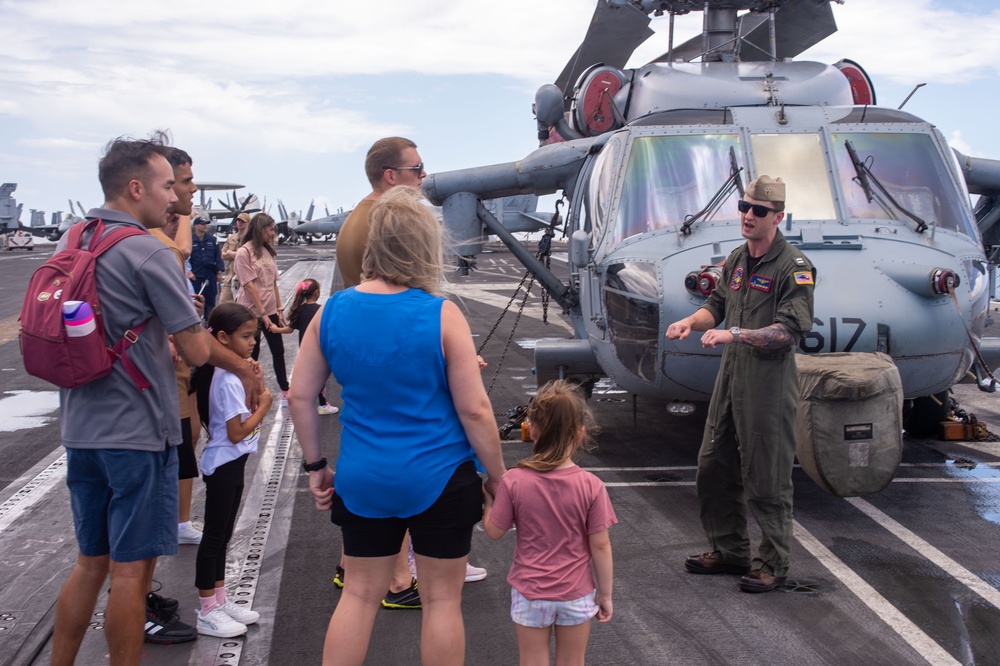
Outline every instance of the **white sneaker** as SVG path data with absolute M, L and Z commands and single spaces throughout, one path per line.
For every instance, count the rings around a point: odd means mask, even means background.
M 320 415 L 335 414 L 339 412 L 339 408 L 328 404 L 326 405 L 318 406 L 317 410 Z
M 260 618 L 260 614 L 252 610 L 245 604 L 238 604 L 227 598 L 225 604 L 222 608 L 233 620 L 244 625 L 249 625 L 257 622 Z
M 227 614 L 223 606 L 216 605 L 204 616 L 199 608 L 196 612 L 197 621 L 196 627 L 199 634 L 223 638 L 231 638 L 245 634 L 247 630 L 247 626 L 235 620 Z
M 280 396 L 280 407 L 288 407 L 288 391 L 281 391 Z
M 487 575 L 487 570 L 484 568 L 476 567 L 468 563 L 467 563 L 465 579 L 465 582 L 474 582 L 483 580 Z
M 183 529 L 178 530 L 178 544 L 196 545 L 200 544 L 202 540 L 203 532 L 197 529 L 190 521 Z

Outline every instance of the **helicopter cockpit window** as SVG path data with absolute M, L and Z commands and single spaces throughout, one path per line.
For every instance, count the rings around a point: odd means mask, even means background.
M 901 208 L 929 223 L 975 237 L 944 162 L 929 135 L 917 133 L 832 133 L 831 137 L 839 184 L 849 217 L 857 219 L 886 219 L 910 222 L 911 218 Z M 860 162 L 864 163 L 877 180 L 890 194 L 896 205 L 873 183 L 868 187 L 873 199 L 868 202 L 868 193 L 858 177 L 857 171 L 846 145 L 849 140 Z
M 651 384 L 656 382 L 656 362 L 659 338 L 659 309 L 661 298 L 655 264 L 633 261 L 626 261 L 609 265 L 605 277 L 604 299 L 610 333 L 616 355 L 624 367 L 641 379 Z
M 599 239 L 606 225 L 611 198 L 615 172 L 614 165 L 622 143 L 618 137 L 612 137 L 596 159 L 591 178 L 587 204 L 589 218 L 585 225 L 585 229 L 592 232 L 591 239 Z
M 627 167 L 625 172 L 615 226 L 609 237 L 613 244 L 637 235 L 667 228 L 679 228 L 687 218 L 703 209 L 731 174 L 730 148 L 734 148 L 736 156 L 742 155 L 739 136 L 734 134 L 641 136 L 633 139 Z M 735 199 L 739 194 L 733 194 L 699 222 L 735 221 L 738 217 Z
M 786 210 L 798 220 L 825 220 L 837 218 L 820 133 L 798 133 L 793 134 L 755 134 L 751 136 L 756 174 L 782 178 L 787 184 Z

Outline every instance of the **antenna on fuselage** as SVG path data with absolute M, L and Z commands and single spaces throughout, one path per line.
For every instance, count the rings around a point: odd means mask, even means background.
M 913 89 L 907 96 L 899 106 L 897 110 L 901 110 L 903 107 L 915 93 L 918 89 L 926 85 L 926 83 L 918 83 Z

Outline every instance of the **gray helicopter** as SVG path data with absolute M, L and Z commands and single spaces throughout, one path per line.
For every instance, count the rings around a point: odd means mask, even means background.
M 696 335 L 682 342 L 665 339 L 665 327 L 697 309 L 718 282 L 723 259 L 742 242 L 737 207 L 745 183 L 761 174 L 783 177 L 787 184 L 785 237 L 804 251 L 817 268 L 814 329 L 799 343 L 801 353 L 886 351 L 899 369 L 907 402 L 906 429 L 926 433 L 946 416 L 948 390 L 973 367 L 984 391 L 997 388 L 987 375 L 998 359 L 996 348 L 987 349 L 987 361 L 973 363 L 983 338 L 994 277 L 982 241 L 1000 232 L 1000 162 L 957 155 L 933 125 L 902 110 L 877 106 L 871 80 L 858 64 L 845 60 L 833 65 L 792 59 L 837 29 L 829 0 L 599 0 L 585 39 L 555 83 L 539 88 L 534 105 L 541 147 L 519 161 L 428 175 L 423 188 L 430 202 L 443 206 L 443 218 L 453 237 L 466 240 L 456 252 L 466 258 L 480 253 L 485 235 L 498 235 L 568 315 L 574 330 L 574 339 L 538 341 L 535 352 L 537 382 L 565 376 L 587 383 L 606 376 L 631 393 L 685 402 L 709 399 L 722 352 L 701 347 Z M 569 236 L 568 281 L 557 277 L 480 203 L 485 199 L 520 194 L 546 195 L 559 192 L 570 202 L 563 231 Z M 637 69 L 622 69 L 636 47 L 651 35 L 650 14 L 670 14 L 669 44 L 665 55 Z M 676 47 L 673 42 L 674 16 L 704 10 L 704 34 Z M 983 195 L 974 212 L 968 193 Z

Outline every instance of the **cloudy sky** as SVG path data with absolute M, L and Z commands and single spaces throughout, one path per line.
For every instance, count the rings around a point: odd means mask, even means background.
M 153 128 L 169 128 L 175 143 L 193 154 L 196 180 L 241 182 L 272 205 L 280 198 L 292 209 L 305 209 L 314 197 L 321 208 L 351 207 L 370 190 L 363 173 L 364 153 L 376 138 L 399 133 L 415 140 L 430 172 L 517 160 L 537 146 L 531 106 L 536 87 L 554 79 L 585 34 L 596 0 L 385 0 L 378 2 L 179 0 L 163 3 L 110 0 L 0 0 L 0 182 L 18 182 L 17 199 L 27 209 L 66 210 L 68 197 L 90 208 L 102 202 L 95 166 L 105 142 L 118 135 L 146 136 Z M 926 83 L 905 108 L 937 125 L 956 148 L 968 154 L 1000 159 L 1000 137 L 996 119 L 1000 103 L 1000 0 L 847 0 L 833 9 L 840 31 L 799 58 L 829 63 L 847 57 L 863 65 L 874 81 L 879 104 L 896 108 L 916 83 Z M 652 20 L 656 34 L 634 54 L 630 66 L 638 66 L 666 50 L 667 18 Z M 700 14 L 677 23 L 678 42 L 700 31 Z

